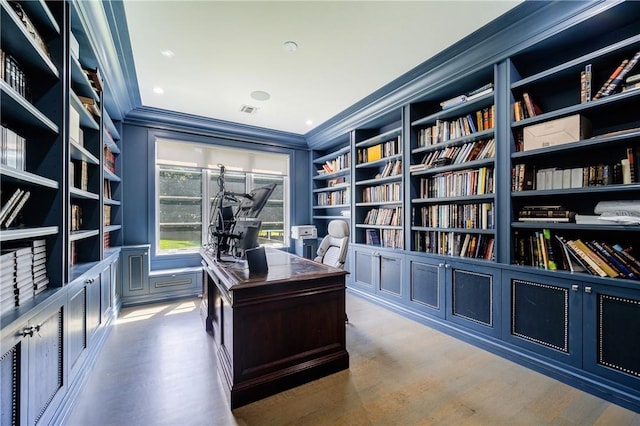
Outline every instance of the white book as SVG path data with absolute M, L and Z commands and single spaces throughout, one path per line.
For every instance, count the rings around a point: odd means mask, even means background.
M 622 159 L 621 162 L 621 167 L 623 182 L 623 184 L 631 184 L 631 171 L 629 159 Z
M 552 173 L 552 188 L 555 189 L 562 189 L 563 187 L 563 183 L 564 171 L 562 170 L 554 170 Z
M 10 226 L 13 221 L 17 216 L 24 206 L 26 202 L 30 196 L 30 191 L 27 191 L 22 194 L 20 200 L 16 206 L 12 211 L 11 214 L 4 225 L 6 229 Z
M 562 188 L 565 189 L 571 188 L 571 175 L 572 169 L 564 169 L 563 171 L 562 184 Z
M 580 188 L 582 187 L 583 179 L 583 169 L 581 168 L 574 168 L 572 169 L 571 170 L 571 181 L 570 188 Z
M 5 204 L 0 211 L 0 226 L 9 215 L 11 211 L 18 201 L 23 192 L 19 187 Z

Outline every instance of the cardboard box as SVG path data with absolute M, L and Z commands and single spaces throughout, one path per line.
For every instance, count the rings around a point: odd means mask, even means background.
M 578 114 L 525 127 L 523 132 L 524 134 L 524 150 L 529 150 L 575 142 L 590 137 L 591 127 L 591 122 L 586 118 Z

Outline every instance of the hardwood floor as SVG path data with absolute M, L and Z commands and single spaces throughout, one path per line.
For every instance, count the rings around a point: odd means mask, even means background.
M 122 311 L 66 424 L 79 426 L 100 425 L 438 425 L 535 425 L 552 424 L 575 425 L 640 425 L 640 414 L 627 410 L 390 312 L 348 293 L 347 298 L 347 344 L 350 355 L 350 369 L 230 411 L 218 380 L 212 339 L 205 333 L 198 312 L 199 298 L 126 309 Z

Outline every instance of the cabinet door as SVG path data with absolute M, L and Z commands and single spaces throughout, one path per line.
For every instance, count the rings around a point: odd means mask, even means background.
M 404 271 L 403 264 L 403 257 L 394 255 L 386 252 L 375 252 L 374 255 L 378 258 L 379 266 L 379 274 L 378 292 L 382 295 L 397 299 L 403 296 Z
M 101 324 L 101 293 L 100 274 L 99 276 L 85 280 L 87 296 L 87 333 L 89 340 Z
M 351 255 L 353 270 L 352 269 L 353 277 L 353 284 L 370 292 L 374 292 L 374 285 L 375 281 L 374 272 L 374 260 L 377 266 L 377 261 L 372 250 L 356 247 L 352 249 Z
M 119 261 L 117 258 L 111 265 L 111 277 L 110 281 L 111 293 L 111 305 L 115 306 L 120 297 L 120 291 L 119 268 Z
M 575 366 L 582 365 L 582 291 L 583 283 L 574 279 L 563 279 L 549 275 L 520 273 L 511 271 L 503 271 L 503 296 L 502 305 L 504 310 L 503 317 L 503 339 L 526 349 Z
M 64 394 L 66 378 L 64 374 L 63 353 L 63 304 L 57 304 L 45 310 L 29 321 L 29 326 L 33 332 L 28 338 L 28 406 L 28 424 L 35 424 L 39 422 L 47 424 L 53 412 L 53 408 L 58 406 Z
M 640 389 L 640 322 L 640 294 L 637 289 L 620 288 L 607 285 L 599 285 L 585 284 L 584 290 L 584 368 L 597 374 L 628 386 L 634 389 Z
M 445 314 L 445 282 L 446 284 L 444 262 L 439 261 L 422 257 L 413 257 L 409 256 L 407 259 L 408 266 L 409 288 L 409 302 L 412 307 L 422 312 L 444 318 Z
M 148 280 L 149 268 L 149 262 L 148 247 L 143 248 L 127 249 L 122 250 L 123 267 L 122 294 L 123 298 L 145 295 L 149 294 L 149 284 Z
M 27 352 L 26 347 L 28 343 L 28 335 L 23 335 L 23 331 L 29 330 L 26 324 L 17 329 L 6 337 L 3 335 L 3 339 L 2 344 L 4 353 L 0 354 L 0 404 L 0 425 L 18 425 L 24 422 L 27 417 L 27 395 L 25 394 L 27 390 L 26 378 L 28 377 L 26 370 L 27 363 L 26 356 Z
M 500 279 L 501 273 L 499 269 L 476 264 L 469 264 L 458 262 L 444 262 L 447 270 L 447 309 L 446 318 L 452 322 L 496 337 L 500 336 L 501 313 L 500 309 L 501 297 L 501 284 Z
M 101 303 L 100 309 L 101 317 L 101 322 L 104 322 L 104 320 L 107 316 L 108 312 L 112 305 L 111 304 L 111 265 L 106 265 L 100 275 L 100 291 L 101 295 L 100 299 Z
M 83 285 L 80 289 L 70 295 L 67 308 L 67 347 L 68 361 L 71 371 L 71 378 L 75 377 L 79 368 L 82 364 L 81 360 L 87 348 L 87 287 Z

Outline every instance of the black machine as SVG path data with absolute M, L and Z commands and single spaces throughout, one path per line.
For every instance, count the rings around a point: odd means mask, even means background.
M 275 189 L 277 184 L 273 184 L 253 189 L 249 194 L 240 194 L 226 191 L 224 180 L 225 167 L 219 163 L 220 173 L 218 180 L 219 191 L 212 201 L 209 231 L 209 244 L 218 260 L 224 260 L 245 259 L 247 251 L 259 247 L 258 237 L 262 223 L 257 218 Z

